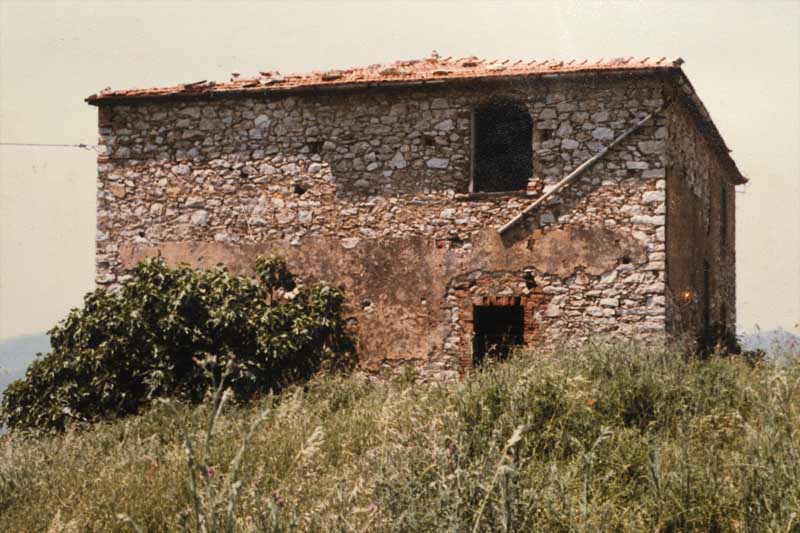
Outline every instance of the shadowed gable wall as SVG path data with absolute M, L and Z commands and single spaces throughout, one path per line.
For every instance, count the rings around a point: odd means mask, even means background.
M 681 97 L 676 96 L 671 106 L 668 123 L 669 131 L 667 185 L 668 194 L 667 209 L 668 300 L 667 313 L 668 332 L 680 336 L 686 335 L 693 340 L 704 333 L 707 301 L 709 326 L 721 326 L 732 332 L 736 332 L 735 287 L 735 190 L 732 181 L 735 173 L 704 134 L 690 108 Z M 707 263 L 708 273 L 703 272 Z

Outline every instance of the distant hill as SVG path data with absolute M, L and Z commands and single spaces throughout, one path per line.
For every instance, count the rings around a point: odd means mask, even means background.
M 757 331 L 740 335 L 740 342 L 743 349 L 750 350 L 755 350 L 759 349 L 763 350 L 772 358 L 780 358 L 790 354 L 800 354 L 800 336 L 795 335 L 779 328 L 779 329 L 767 331 Z
M 50 350 L 49 337 L 44 333 L 33 334 L 15 337 L 0 341 L 0 395 L 7 385 L 13 381 L 23 377 L 28 366 L 38 353 L 44 353 Z

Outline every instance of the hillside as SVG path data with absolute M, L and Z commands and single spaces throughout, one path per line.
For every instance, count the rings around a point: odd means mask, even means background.
M 757 330 L 753 332 L 740 335 L 740 342 L 744 350 L 762 350 L 772 358 L 781 358 L 791 354 L 800 354 L 800 336 L 795 335 L 779 328 L 774 330 L 764 331 Z
M 276 398 L 265 397 L 248 407 L 226 407 L 217 422 L 206 470 L 194 468 L 196 489 L 193 493 L 180 431 L 187 427 L 196 457 L 202 455 L 208 406 L 197 408 L 160 406 L 142 415 L 63 435 L 28 439 L 18 435 L 0 439 L 0 531 L 107 531 L 128 527 L 151 531 L 179 529 L 182 521 L 194 532 L 200 515 L 223 531 L 232 488 L 239 487 L 230 527 L 238 531 L 797 531 L 800 514 L 800 364 L 750 366 L 739 358 L 688 362 L 668 350 L 630 346 L 593 345 L 580 353 L 562 353 L 551 359 L 532 352 L 450 384 L 413 384 L 411 373 L 382 384 L 360 377 L 322 377 Z M 249 429 L 264 414 L 245 446 L 237 476 L 231 466 Z

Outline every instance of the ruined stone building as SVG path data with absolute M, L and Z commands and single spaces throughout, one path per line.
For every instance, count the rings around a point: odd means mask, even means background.
M 345 284 L 365 369 L 379 370 L 413 361 L 424 374 L 452 375 L 470 368 L 492 349 L 505 350 L 511 345 L 580 341 L 595 333 L 631 336 L 698 335 L 715 326 L 735 328 L 734 185 L 746 182 L 678 61 L 654 58 L 589 61 L 492 61 L 434 56 L 425 59 L 292 76 L 265 71 L 254 77 L 233 76 L 229 83 L 199 82 L 164 88 L 106 91 L 86 99 L 99 110 L 97 237 L 97 285 L 116 288 L 140 259 L 160 254 L 169 262 L 209 267 L 222 262 L 235 272 L 247 272 L 258 254 L 279 253 L 307 280 L 323 279 Z

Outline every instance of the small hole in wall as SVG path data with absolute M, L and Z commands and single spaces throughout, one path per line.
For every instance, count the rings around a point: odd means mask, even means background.
M 429 147 L 434 145 L 435 144 L 434 137 L 429 135 L 425 135 L 423 138 L 423 142 L 424 146 L 428 146 Z
M 144 230 L 140 230 L 138 233 L 138 236 L 144 238 L 145 236 L 145 232 Z
M 536 287 L 536 285 L 534 277 L 533 272 L 529 271 L 525 271 L 523 275 L 523 278 L 528 289 L 532 289 Z
M 298 195 L 303 195 L 307 190 L 302 184 L 296 183 L 294 186 L 294 193 Z
M 539 130 L 541 133 L 541 141 L 543 142 L 548 141 L 552 139 L 554 135 L 554 130 L 549 129 L 545 129 L 543 130 Z
M 632 260 L 631 260 L 630 256 L 626 255 L 621 258 L 621 262 L 624 264 L 630 264 Z
M 316 154 L 320 153 L 322 145 L 322 141 L 313 141 L 308 144 L 310 153 L 315 154 Z
M 376 305 L 373 300 L 370 299 L 370 298 L 366 298 L 362 300 L 361 305 L 361 309 L 366 313 L 370 313 L 375 310 L 376 306 Z

